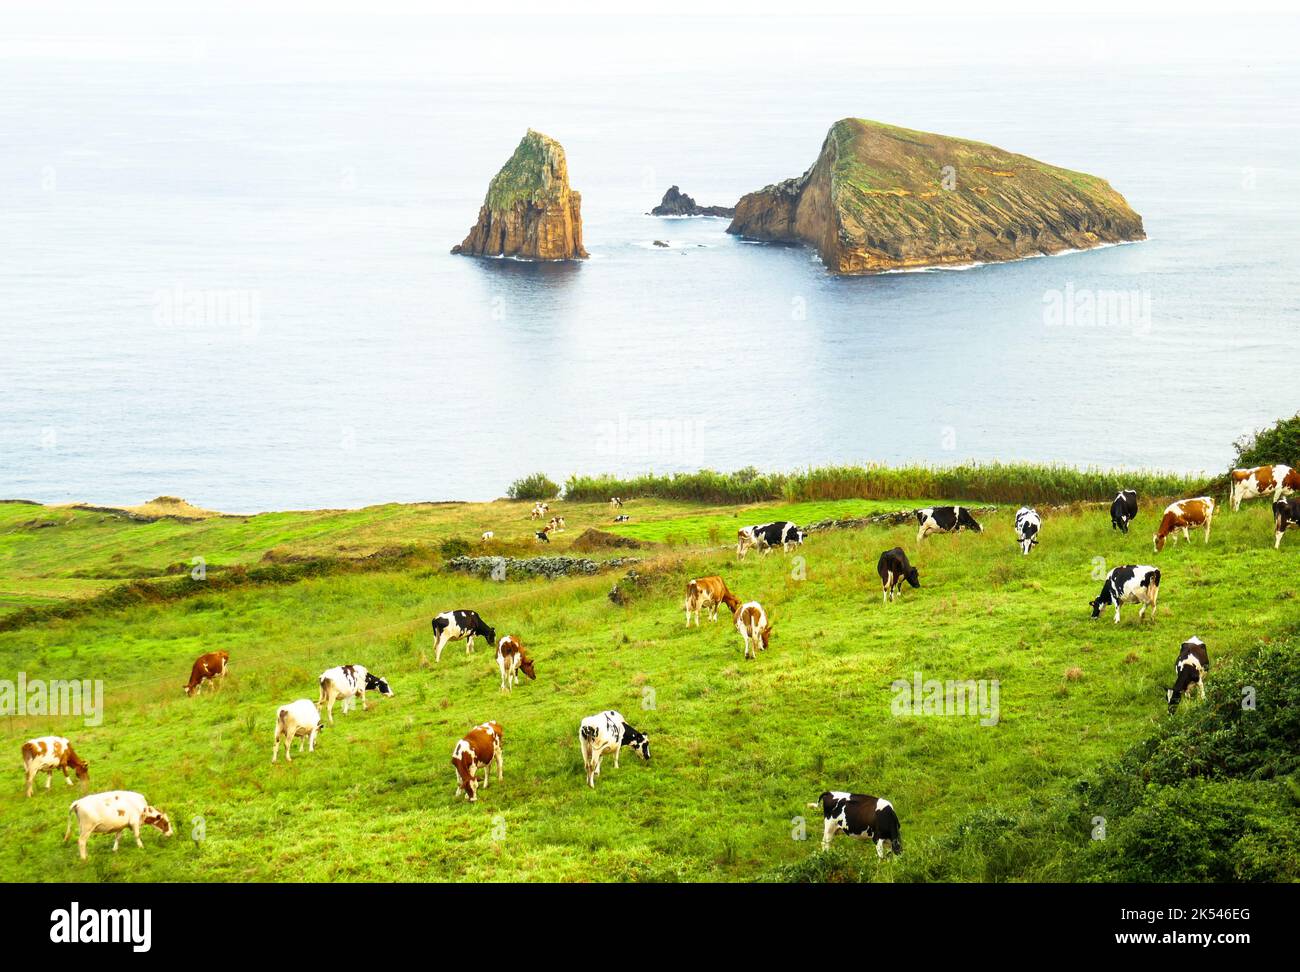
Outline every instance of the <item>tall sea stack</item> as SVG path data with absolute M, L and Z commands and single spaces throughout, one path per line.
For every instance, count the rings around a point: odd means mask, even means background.
M 812 167 L 803 175 L 743 196 L 727 232 L 749 239 L 801 243 L 815 247 L 824 264 L 835 273 L 865 273 L 895 269 L 1003 261 L 1146 238 L 1141 218 L 1103 178 L 1053 166 L 982 143 L 901 128 L 851 117 L 833 124 Z
M 476 223 L 462 243 L 452 248 L 451 253 L 482 256 L 505 256 L 534 260 L 565 260 L 585 258 L 589 255 L 582 246 L 581 195 L 569 187 L 566 157 L 562 146 L 550 137 L 529 129 L 511 157 L 491 181 Z

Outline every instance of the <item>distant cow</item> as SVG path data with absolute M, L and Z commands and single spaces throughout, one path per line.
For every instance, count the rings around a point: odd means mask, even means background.
M 64 839 L 69 840 L 75 822 L 79 829 L 78 846 L 81 860 L 87 859 L 87 845 L 89 836 L 94 833 L 111 833 L 116 835 L 112 850 L 117 852 L 123 830 L 130 828 L 139 847 L 144 848 L 139 832 L 142 825 L 155 826 L 166 838 L 173 835 L 172 827 L 166 814 L 155 808 L 139 793 L 119 790 L 100 793 L 83 797 L 73 802 L 69 809 L 69 820 Z
M 454 796 L 464 793 L 469 802 L 476 802 L 479 785 L 477 777 L 478 768 L 482 767 L 484 772 L 482 788 L 487 789 L 492 761 L 496 761 L 499 781 L 503 779 L 502 729 L 499 723 L 490 721 L 479 725 L 469 731 L 454 747 L 451 762 L 456 772 L 458 781 Z
M 1286 498 L 1273 503 L 1273 509 L 1275 525 L 1275 549 L 1279 549 L 1283 535 L 1287 529 L 1300 526 L 1300 500 L 1292 498 Z
M 490 531 L 484 531 L 481 536 L 481 541 L 486 541 L 490 540 L 494 538 L 494 531 L 488 530 Z
M 83 791 L 88 782 L 88 764 L 77 756 L 67 738 L 56 736 L 45 736 L 29 740 L 22 745 L 22 755 L 26 776 L 26 797 L 32 797 L 34 779 L 41 771 L 47 774 L 46 790 L 51 789 L 54 770 L 61 770 L 68 786 L 74 785 L 68 770 L 73 771 L 83 785 Z
M 203 681 L 212 680 L 213 685 L 219 689 L 221 682 L 217 679 L 224 679 L 229 661 L 229 653 L 225 651 L 216 651 L 203 654 L 197 658 L 193 664 L 189 681 L 184 688 L 186 695 L 191 696 L 200 693 Z
M 318 732 L 324 729 L 325 725 L 315 704 L 304 698 L 278 708 L 275 728 L 272 764 L 276 763 L 281 742 L 283 742 L 287 761 L 292 762 L 291 749 L 294 739 L 301 736 L 299 747 L 301 753 L 305 743 L 308 751 L 313 753 Z
M 1244 469 L 1235 469 L 1230 472 L 1231 492 L 1231 507 L 1234 512 L 1238 511 L 1242 501 L 1263 496 L 1270 496 L 1274 503 L 1300 489 L 1300 472 L 1286 465 L 1276 464 Z
M 894 600 L 904 581 L 916 588 L 920 588 L 918 571 L 910 563 L 902 547 L 896 547 L 882 553 L 879 558 L 877 568 L 882 584 L 883 599 L 887 602 Z
M 1161 573 L 1159 569 L 1146 565 L 1126 565 L 1117 567 L 1110 571 L 1099 596 L 1090 602 L 1093 619 L 1098 618 L 1102 607 L 1113 604 L 1115 613 L 1114 622 L 1119 623 L 1121 605 L 1127 603 L 1138 603 L 1142 605 L 1139 610 L 1139 619 L 1143 618 L 1149 606 L 1151 610 L 1151 619 L 1155 618 Z
M 710 620 L 717 622 L 718 605 L 725 604 L 734 615 L 741 603 L 729 590 L 721 577 L 714 575 L 706 577 L 692 579 L 687 582 L 685 602 L 686 624 L 690 625 L 693 615 L 697 628 L 699 624 L 699 615 L 701 608 L 705 609 Z
M 538 542 L 549 543 L 549 537 L 550 527 L 548 526 L 539 531 L 536 531 L 534 535 Z
M 547 528 L 549 532 L 559 533 L 565 529 L 565 519 L 561 516 L 555 516 L 550 519 Z
M 513 686 L 518 684 L 518 674 L 521 670 L 529 679 L 535 679 L 535 666 L 519 639 L 511 634 L 502 637 L 497 647 L 496 659 L 501 676 L 501 691 L 512 691 Z
M 538 501 L 533 508 L 530 514 L 530 518 L 535 519 L 541 518 L 545 516 L 549 509 L 549 505 Z
M 743 558 L 749 549 L 754 548 L 762 550 L 766 556 L 778 544 L 787 553 L 795 546 L 802 544 L 806 534 L 793 523 L 786 521 L 777 521 L 770 523 L 745 527 L 738 531 L 737 555 Z
M 842 832 L 851 837 L 874 841 L 879 859 L 884 857 L 886 845 L 897 855 L 902 853 L 901 831 L 897 815 L 891 803 L 887 799 L 839 791 L 822 792 L 818 800 L 807 805 L 812 808 L 821 808 L 824 816 L 822 851 L 827 850 L 834 836 Z
M 1207 651 L 1203 641 L 1198 637 L 1192 637 L 1181 645 L 1175 668 L 1176 676 L 1175 684 L 1166 693 L 1169 711 L 1173 712 L 1184 695 L 1190 692 L 1193 685 L 1199 689 L 1199 697 L 1203 700 L 1205 696 L 1204 677 L 1210 666 Z
M 620 514 L 614 518 L 613 522 L 618 523 L 625 522 L 629 522 L 631 518 L 630 515 L 624 514 Z
M 375 691 L 385 697 L 392 698 L 394 694 L 386 680 L 368 671 L 363 665 L 343 665 L 328 670 L 319 677 L 320 696 L 316 706 L 325 705 L 329 724 L 333 724 L 332 712 L 336 700 L 343 699 L 343 713 L 347 714 L 351 709 L 354 697 L 359 697 L 364 711 L 369 708 L 364 695 L 368 691 Z
M 982 533 L 982 527 L 965 506 L 941 506 L 915 510 L 915 515 L 919 525 L 917 540 L 918 544 L 927 536 L 937 533 L 950 533 L 971 530 Z
M 600 774 L 602 756 L 610 752 L 614 753 L 614 766 L 618 769 L 620 749 L 626 745 L 639 754 L 643 760 L 650 760 L 650 741 L 648 736 L 631 727 L 620 713 L 614 710 L 608 710 L 583 719 L 580 724 L 579 738 L 588 785 L 594 788 L 596 776 Z
M 1138 510 L 1138 495 L 1136 491 L 1131 489 L 1119 490 L 1112 503 L 1111 508 L 1112 529 L 1118 529 L 1123 533 L 1128 534 L 1128 524 L 1136 517 Z
M 745 658 L 756 658 L 758 650 L 766 650 L 769 644 L 772 627 L 762 606 L 756 601 L 748 601 L 735 612 L 735 624 L 744 641 Z
M 1016 538 L 1022 549 L 1022 554 L 1026 555 L 1030 552 L 1031 548 L 1039 543 L 1039 533 L 1041 526 L 1041 519 L 1036 510 L 1028 507 L 1022 507 L 1017 511 L 1014 523 Z
M 435 661 L 439 663 L 444 647 L 452 640 L 466 639 L 466 655 L 472 653 L 475 636 L 481 636 L 491 645 L 496 644 L 496 634 L 494 628 L 486 624 L 477 613 L 471 610 L 452 610 L 438 615 L 432 619 L 432 628 L 435 645 Z M 421 650 L 421 664 L 427 664 L 427 655 Z
M 1176 545 L 1177 531 L 1181 530 L 1184 537 L 1190 543 L 1189 527 L 1204 527 L 1204 542 L 1208 543 L 1215 506 L 1214 500 L 1207 496 L 1177 501 L 1170 504 L 1166 509 L 1153 540 L 1155 551 L 1159 552 L 1163 549 L 1167 537 L 1172 534 Z
M 619 509 L 623 507 L 623 502 L 621 498 L 615 497 L 611 497 L 609 502 L 612 509 Z

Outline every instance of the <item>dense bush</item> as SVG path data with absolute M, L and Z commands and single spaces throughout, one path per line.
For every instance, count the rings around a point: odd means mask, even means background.
M 798 501 L 848 499 L 958 499 L 1004 503 L 1041 503 L 1110 500 L 1120 488 L 1135 488 L 1145 497 L 1168 497 L 1192 495 L 1205 489 L 1204 479 L 1163 472 L 1120 472 L 1055 465 L 987 463 L 975 463 L 941 467 L 919 466 L 891 467 L 878 465 L 825 467 L 787 474 L 762 474 L 751 467 L 727 474 L 711 470 L 665 475 L 648 474 L 625 479 L 612 476 L 571 476 L 565 486 L 565 498 L 574 501 L 603 501 L 614 495 L 623 498 L 650 497 L 712 503 L 744 503 L 779 500 Z
M 535 473 L 512 482 L 506 494 L 510 499 L 535 501 L 552 499 L 558 495 L 560 487 L 543 473 Z
M 1300 413 L 1290 418 L 1281 419 L 1270 428 L 1259 430 L 1252 436 L 1246 436 L 1234 443 L 1237 458 L 1233 466 L 1238 468 L 1280 463 L 1293 466 L 1300 466 Z
M 445 560 L 449 560 L 466 555 L 470 549 L 470 544 L 462 538 L 453 537 L 445 540 L 440 544 L 439 549 L 440 554 Z

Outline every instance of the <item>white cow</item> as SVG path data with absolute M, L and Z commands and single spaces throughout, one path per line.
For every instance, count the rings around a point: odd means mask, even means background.
M 280 744 L 283 739 L 287 761 L 292 761 L 291 752 L 292 741 L 299 736 L 305 736 L 308 751 L 314 751 L 317 734 L 325 725 L 315 704 L 308 699 L 300 699 L 278 709 L 275 731 L 272 764 L 276 763 Z M 303 749 L 304 741 L 299 740 L 300 754 Z
M 580 724 L 579 737 L 588 785 L 594 788 L 595 777 L 599 775 L 602 755 L 613 751 L 616 769 L 622 745 L 628 745 L 645 760 L 650 759 L 649 737 L 631 727 L 620 713 L 614 710 L 609 710 L 583 719 Z
M 1028 507 L 1021 507 L 1016 513 L 1014 523 L 1016 538 L 1024 555 L 1028 554 L 1033 546 L 1039 544 L 1038 535 L 1041 528 L 1041 519 L 1036 510 Z
M 88 783 L 88 764 L 76 754 L 67 738 L 56 736 L 45 736 L 29 740 L 21 747 L 26 775 L 26 796 L 31 798 L 35 776 L 44 771 L 47 775 L 46 790 L 50 789 L 55 769 L 61 770 L 68 785 L 74 785 L 69 773 L 70 768 L 82 782 L 83 792 Z
M 482 533 L 481 540 L 484 541 L 488 541 L 494 538 L 494 531 L 489 530 Z
M 336 700 L 343 699 L 343 713 L 347 714 L 351 709 L 354 697 L 359 697 L 364 711 L 368 709 L 365 697 L 366 690 L 377 691 L 385 697 L 393 697 L 393 693 L 386 680 L 371 673 L 362 665 L 343 665 L 328 670 L 319 677 L 320 696 L 316 704 L 318 710 L 322 705 L 326 705 L 329 724 L 333 725 L 332 711 Z
M 74 818 L 79 828 L 78 846 L 81 859 L 86 860 L 88 838 L 93 833 L 116 833 L 112 851 L 118 850 L 122 832 L 129 828 L 134 835 L 138 848 L 144 846 L 140 836 L 141 824 L 154 826 L 166 837 L 172 837 L 173 831 L 167 815 L 150 805 L 142 795 L 136 792 L 119 790 L 100 793 L 80 798 L 70 805 L 68 826 L 64 838 L 65 843 L 72 833 Z

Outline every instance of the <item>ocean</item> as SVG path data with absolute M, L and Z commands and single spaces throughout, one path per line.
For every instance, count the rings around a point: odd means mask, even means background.
M 922 44 L 876 63 L 868 44 L 751 64 L 736 47 L 631 45 L 621 28 L 591 39 L 566 29 L 483 44 L 485 28 L 466 21 L 451 29 L 356 32 L 326 26 L 320 43 L 279 44 L 255 34 L 122 37 L 112 44 L 21 32 L 0 49 L 0 497 L 128 505 L 165 493 L 223 511 L 356 506 L 389 501 L 493 499 L 521 475 L 757 468 L 776 471 L 829 463 L 1023 460 L 1194 471 L 1225 468 L 1235 439 L 1300 407 L 1294 357 L 1300 270 L 1300 64 L 1241 51 L 1131 58 L 1120 39 L 1079 50 L 1069 64 L 1049 52 L 946 59 Z M 806 248 L 746 243 L 725 234 L 727 220 L 646 216 L 672 183 L 704 204 L 732 205 L 741 194 L 805 171 L 834 120 L 852 115 L 969 138 L 1106 178 L 1144 218 L 1148 241 L 1007 264 L 851 278 L 831 276 Z M 542 265 L 450 255 L 472 225 L 489 181 L 530 126 L 561 141 L 582 203 L 587 262 Z

